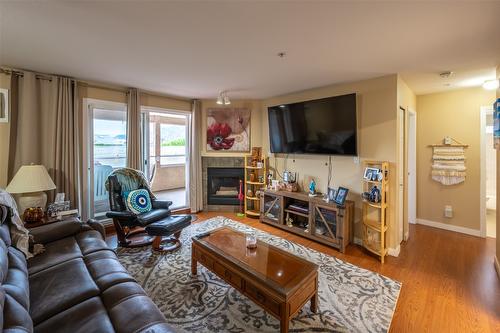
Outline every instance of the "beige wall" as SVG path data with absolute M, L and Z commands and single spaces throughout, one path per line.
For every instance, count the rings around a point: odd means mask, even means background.
M 379 78 L 350 83 L 340 84 L 319 88 L 272 98 L 263 101 L 262 112 L 262 126 L 264 152 L 270 156 L 267 110 L 268 106 L 295 102 L 351 93 L 357 93 L 358 116 L 358 152 L 361 160 L 385 160 L 390 162 L 391 166 L 390 179 L 391 193 L 394 193 L 396 176 L 395 169 L 397 158 L 396 154 L 397 122 L 397 74 Z M 351 157 L 333 156 L 333 173 L 331 185 L 335 187 L 344 186 L 350 189 L 348 199 L 355 201 L 356 209 L 354 231 L 355 229 L 355 237 L 362 238 L 362 233 L 360 217 L 361 206 L 362 176 L 363 170 L 362 163 L 357 163 L 355 158 Z M 297 172 L 301 186 L 306 188 L 311 178 L 315 179 L 319 191 L 326 192 L 328 180 L 328 156 L 314 155 L 289 155 L 286 165 L 287 169 Z M 388 245 L 393 248 L 397 246 L 397 237 L 395 224 L 396 195 L 390 195 L 389 218 L 390 232 L 388 236 Z M 283 155 L 270 159 L 271 168 L 276 165 L 277 170 L 281 173 L 285 167 L 285 159 Z
M 476 230 L 480 230 L 480 106 L 490 106 L 495 97 L 495 92 L 485 90 L 480 87 L 417 96 L 417 107 L 418 111 L 417 124 L 417 218 Z M 450 186 L 444 186 L 437 182 L 432 180 L 430 175 L 432 150 L 428 145 L 441 142 L 445 136 L 450 136 L 470 146 L 466 150 L 466 158 L 467 176 L 465 182 Z M 454 212 L 453 218 L 444 218 L 444 205 L 452 205 Z
M 8 123 L 0 123 L 0 188 L 5 188 L 7 185 L 8 158 L 9 150 L 10 122 Z M 0 88 L 6 89 L 10 89 L 10 76 L 0 72 Z
M 231 103 L 228 107 L 240 108 L 245 107 L 251 109 L 250 132 L 251 147 L 255 147 L 262 146 L 262 112 L 261 101 L 255 100 L 231 100 Z M 221 105 L 216 104 L 216 100 L 201 100 L 202 114 L 202 135 L 200 135 L 201 143 L 200 141 L 201 153 L 202 156 L 242 156 L 251 152 L 243 152 L 239 153 L 235 152 L 215 152 L 211 151 L 207 152 L 206 136 L 207 122 L 207 109 L 212 108 L 220 108 Z

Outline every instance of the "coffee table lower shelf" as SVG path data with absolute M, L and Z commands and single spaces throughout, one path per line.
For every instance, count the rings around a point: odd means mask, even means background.
M 318 304 L 318 277 L 317 272 L 308 279 L 303 281 L 293 294 L 285 296 L 265 285 L 253 276 L 240 267 L 237 266 L 217 253 L 199 245 L 196 241 L 192 245 L 191 272 L 193 276 L 197 276 L 197 263 L 201 264 L 214 273 L 237 290 L 246 296 L 280 321 L 280 333 L 287 333 L 289 329 L 289 322 L 310 299 L 311 312 L 317 313 Z

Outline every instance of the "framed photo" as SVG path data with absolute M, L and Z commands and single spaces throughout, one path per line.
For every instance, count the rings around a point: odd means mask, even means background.
M 208 152 L 250 152 L 250 126 L 251 110 L 248 108 L 209 108 L 207 111 L 207 117 L 206 148 Z
M 9 121 L 9 90 L 7 89 L 0 89 L 0 123 L 8 123 Z
M 372 181 L 373 180 L 377 180 L 378 178 L 378 173 L 381 171 L 377 168 L 367 167 L 366 166 L 363 178 L 366 180 Z
M 349 189 L 343 187 L 339 187 L 334 201 L 339 205 L 344 205 Z
M 329 187 L 328 186 L 328 191 L 327 195 L 328 199 L 330 202 L 334 202 L 337 194 L 337 190 L 335 188 Z

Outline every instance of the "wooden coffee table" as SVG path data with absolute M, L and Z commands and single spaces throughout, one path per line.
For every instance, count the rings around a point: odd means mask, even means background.
M 316 312 L 318 304 L 318 266 L 308 261 L 261 241 L 257 241 L 257 246 L 254 250 L 246 248 L 246 235 L 229 227 L 221 227 L 208 233 L 193 237 L 191 270 L 193 276 L 197 274 L 197 262 L 201 264 L 281 321 L 281 332 L 288 332 L 290 319 L 310 300 L 312 312 Z

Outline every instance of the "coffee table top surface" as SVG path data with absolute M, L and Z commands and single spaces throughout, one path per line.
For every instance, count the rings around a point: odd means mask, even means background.
M 315 264 L 257 239 L 257 247 L 249 250 L 246 246 L 246 234 L 226 226 L 211 231 L 208 235 L 199 237 L 193 237 L 193 241 L 211 250 L 220 256 L 230 261 L 260 280 L 281 292 L 287 294 L 296 288 L 303 281 L 317 272 L 318 266 Z

